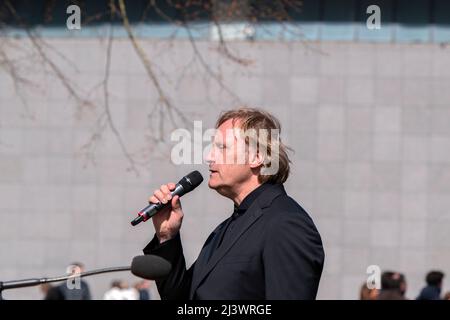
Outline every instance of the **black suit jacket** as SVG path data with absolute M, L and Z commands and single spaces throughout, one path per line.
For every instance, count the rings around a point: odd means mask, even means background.
M 312 220 L 300 205 L 287 195 L 282 185 L 270 185 L 254 201 L 232 230 L 230 235 L 212 255 L 208 262 L 206 257 L 211 245 L 211 241 L 215 234 L 226 225 L 228 219 L 221 223 L 207 239 L 196 262 L 187 270 L 179 233 L 175 238 L 160 244 L 156 236 L 146 247 L 143 253 L 161 256 L 172 263 L 171 273 L 165 278 L 156 282 L 160 295 L 162 299 L 300 299 L 315 299 L 324 263 L 324 253 L 321 238 Z

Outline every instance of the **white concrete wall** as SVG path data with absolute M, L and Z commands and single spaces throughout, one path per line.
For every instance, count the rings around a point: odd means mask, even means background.
M 450 273 L 450 61 L 449 48 L 437 45 L 361 44 L 351 43 L 232 43 L 229 48 L 238 55 L 254 61 L 249 67 L 239 66 L 217 53 L 212 43 L 198 43 L 198 49 L 214 70 L 219 69 L 224 82 L 245 104 L 266 108 L 278 116 L 284 126 L 282 135 L 294 150 L 292 175 L 286 187 L 289 193 L 302 204 L 315 220 L 325 244 L 326 262 L 318 299 L 356 299 L 368 266 L 372 264 L 404 272 L 409 284 L 408 297 L 414 298 L 422 285 L 425 274 L 431 267 Z M 106 42 L 95 39 L 46 39 L 53 49 L 45 49 L 79 94 L 90 99 L 95 106 L 80 108 L 49 67 L 42 62 L 26 40 L 13 40 L 19 47 L 13 57 L 26 56 L 17 62 L 20 72 L 34 84 L 15 87 L 8 73 L 0 68 L 0 280 L 6 280 L 63 274 L 65 266 L 73 261 L 83 261 L 88 269 L 129 264 L 133 256 L 138 255 L 153 233 L 151 222 L 132 228 L 129 223 L 154 189 L 167 180 L 175 181 L 194 168 L 206 172 L 206 165 L 176 166 L 170 163 L 170 145 L 157 147 L 145 136 L 155 136 L 158 113 L 151 113 L 158 98 L 136 54 L 127 39 L 114 39 L 109 83 L 111 112 L 114 123 L 133 157 L 147 163 L 139 168 L 139 176 L 127 170 L 129 164 L 110 129 L 106 129 L 95 150 L 95 165 L 86 162 L 81 155 L 83 146 L 98 126 L 96 121 L 103 111 L 103 89 L 97 86 L 104 78 Z M 238 101 L 221 88 L 197 61 L 192 64 L 193 50 L 188 41 L 169 42 L 147 40 L 141 42 L 172 101 L 190 121 L 202 120 L 204 129 L 212 127 L 219 111 L 238 105 Z M 232 204 L 210 190 L 205 183 L 182 201 L 186 215 L 182 231 L 187 261 L 192 264 L 211 230 L 231 212 Z M 101 298 L 112 280 L 120 277 L 134 282 L 138 279 L 124 273 L 88 279 L 95 298 Z M 5 298 L 37 299 L 42 296 L 37 288 L 6 291 Z M 174 128 L 183 126 L 191 130 L 194 122 L 173 126 L 165 119 L 166 138 Z M 142 156 L 142 151 L 150 152 L 151 156 Z M 444 287 L 450 289 L 447 279 Z

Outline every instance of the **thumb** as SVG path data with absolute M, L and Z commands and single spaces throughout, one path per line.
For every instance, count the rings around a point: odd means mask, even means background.
M 180 197 L 177 195 L 173 197 L 171 203 L 172 209 L 176 211 L 181 209 L 181 203 L 179 199 Z

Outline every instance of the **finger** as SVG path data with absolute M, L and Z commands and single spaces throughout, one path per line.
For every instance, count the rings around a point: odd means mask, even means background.
M 171 189 L 171 191 L 175 189 L 176 185 L 175 183 L 168 183 L 167 185 L 169 189 L 170 191 Z
M 177 195 L 175 195 L 172 200 L 171 203 L 172 208 L 173 210 L 177 210 L 181 209 L 181 203 L 179 199 L 180 197 Z
M 161 190 L 157 189 L 159 190 L 155 190 L 154 195 L 158 200 L 160 202 L 164 204 L 168 203 L 167 202 L 167 200 L 166 200 L 164 195 L 161 191 Z
M 161 185 L 160 189 L 164 195 L 166 200 L 170 200 L 171 198 L 171 196 L 170 191 L 167 185 Z
M 151 196 L 149 199 L 150 204 L 151 203 L 154 203 L 155 204 L 159 202 L 159 201 L 155 196 Z

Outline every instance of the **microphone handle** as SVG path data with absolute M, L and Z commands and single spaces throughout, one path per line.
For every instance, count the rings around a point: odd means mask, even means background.
M 155 204 L 152 203 L 150 204 L 139 212 L 138 215 L 131 223 L 134 226 L 138 224 L 143 221 L 146 221 L 158 212 L 164 207 L 169 204 L 169 202 L 165 204 L 159 202 Z M 171 191 L 171 195 L 173 198 L 176 194 L 177 195 L 181 197 L 185 193 L 183 188 L 181 184 L 177 183 L 175 189 Z

